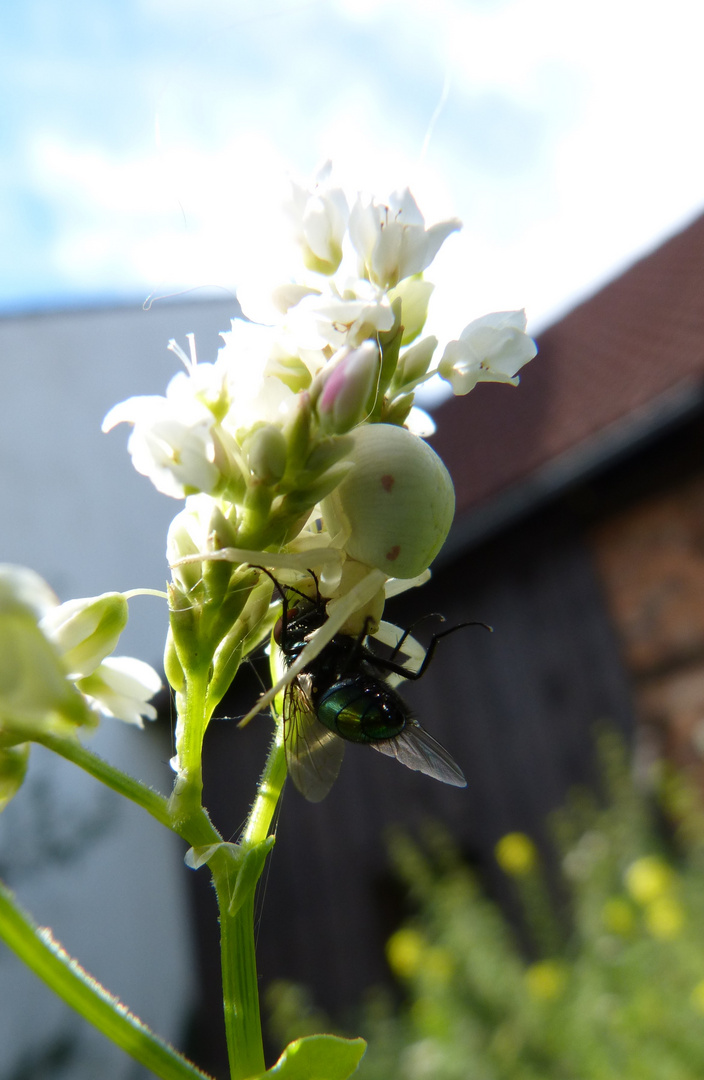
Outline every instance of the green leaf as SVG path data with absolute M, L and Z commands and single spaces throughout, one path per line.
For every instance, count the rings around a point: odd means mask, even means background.
M 257 1080 L 268 1078 L 272 1080 L 347 1080 L 355 1071 L 366 1049 L 366 1042 L 362 1039 L 345 1039 L 334 1035 L 322 1034 L 305 1037 L 297 1040 L 288 1045 L 275 1065 Z

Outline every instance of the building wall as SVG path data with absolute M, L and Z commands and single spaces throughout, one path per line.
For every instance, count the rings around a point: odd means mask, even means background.
M 591 540 L 597 566 L 613 622 L 617 628 L 623 660 L 632 681 L 637 711 L 652 752 L 661 752 L 704 782 L 704 473 L 699 473 L 641 500 L 614 515 L 593 530 Z
M 127 427 L 103 436 L 100 423 L 112 404 L 138 393 L 161 394 L 180 363 L 167 349 L 168 340 L 195 330 L 202 360 L 215 358 L 219 330 L 227 329 L 236 304 L 231 297 L 220 303 L 170 305 L 28 315 L 0 320 L 0 561 L 28 565 L 44 576 L 62 600 L 137 587 L 163 588 L 168 575 L 165 557 L 166 529 L 181 504 L 161 496 L 133 470 L 126 451 Z M 90 972 L 163 1036 L 180 1043 L 196 994 L 191 926 L 186 902 L 183 846 L 171 835 L 72 766 L 35 747 L 24 787 L 0 818 L 0 873 L 36 921 L 48 926 Z M 0 945 L 0 1075 L 7 1080 L 135 1080 L 145 1072 L 80 1020 Z M 105 720 L 90 746 L 106 758 L 166 793 L 170 788 L 170 726 L 143 732 L 114 720 Z M 130 621 L 120 649 L 160 667 L 168 618 L 165 602 L 141 597 L 130 604 Z

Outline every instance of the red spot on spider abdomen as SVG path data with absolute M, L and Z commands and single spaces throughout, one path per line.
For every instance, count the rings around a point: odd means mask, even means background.
M 394 476 L 390 474 L 384 474 L 381 478 L 381 484 L 384 490 L 388 493 L 390 493 L 392 489 L 395 482 Z
M 398 557 L 400 553 L 401 549 L 401 545 L 394 545 L 386 554 L 386 559 L 391 562 L 395 561 Z

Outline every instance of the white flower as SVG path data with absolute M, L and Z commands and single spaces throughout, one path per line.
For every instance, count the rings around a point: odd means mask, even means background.
M 190 490 L 213 491 L 220 480 L 220 472 L 214 463 L 215 449 L 211 430 L 216 420 L 207 402 L 214 402 L 223 396 L 221 373 L 212 365 L 198 365 L 187 373 L 180 372 L 169 383 L 165 396 L 136 396 L 119 403 L 110 410 L 103 421 L 102 429 L 105 433 L 123 421 L 134 426 L 127 443 L 135 469 L 149 478 L 160 492 L 174 498 L 183 498 Z
M 332 164 L 328 161 L 315 175 L 312 187 L 304 186 L 292 181 L 292 201 L 286 208 L 294 226 L 296 240 L 302 250 L 304 263 L 309 270 L 329 275 L 336 271 L 342 259 L 342 245 L 349 215 L 347 200 L 341 188 L 332 188 L 328 182 Z
M 387 205 L 370 199 L 365 203 L 360 196 L 351 210 L 349 224 L 350 237 L 359 257 L 359 273 L 383 289 L 393 288 L 403 279 L 422 272 L 429 266 L 447 236 L 461 228 L 461 222 L 455 218 L 436 224 L 426 230 L 424 218 L 408 188 L 391 194 Z
M 278 328 L 265 326 L 233 318 L 230 331 L 221 334 L 224 343 L 219 352 L 216 366 L 226 381 L 230 405 L 222 421 L 224 428 L 233 434 L 242 428 L 248 429 L 259 422 L 283 424 L 295 407 L 296 395 L 278 376 L 269 373 L 271 362 L 273 371 L 282 353 L 289 351 L 282 347 Z
M 459 340 L 448 342 L 438 367 L 438 373 L 451 384 L 454 395 L 465 395 L 480 381 L 491 381 L 518 385 L 517 372 L 538 353 L 536 343 L 525 333 L 526 321 L 525 311 L 518 311 L 493 313 L 474 320 L 461 332 Z
M 132 397 L 112 408 L 103 422 L 103 430 L 107 431 L 123 421 L 134 425 L 127 445 L 135 468 L 148 477 L 159 491 L 174 498 L 182 498 L 197 491 L 212 494 L 222 489 L 228 481 L 239 478 L 239 467 L 231 437 L 261 422 L 283 424 L 294 407 L 297 397 L 281 378 L 269 373 L 268 366 L 273 360 L 272 369 L 287 374 L 281 358 L 288 353 L 280 344 L 277 329 L 234 319 L 230 331 L 222 334 L 224 343 L 214 364 L 197 364 L 193 351 L 190 359 L 172 342 L 170 347 L 184 360 L 188 371 L 179 373 L 169 382 L 165 397 L 151 396 Z
M 162 688 L 161 678 L 149 664 L 131 657 L 109 657 L 91 675 L 78 681 L 77 685 L 93 707 L 104 714 L 143 727 L 143 718 L 155 719 L 158 711 L 147 701 Z
M 321 342 L 337 349 L 345 345 L 356 347 L 369 338 L 375 339 L 380 332 L 391 330 L 394 323 L 394 316 L 388 298 L 363 279 L 356 279 L 347 283 L 342 294 L 314 295 L 305 296 L 290 313 L 292 333 L 301 335 L 301 322 L 314 326 Z

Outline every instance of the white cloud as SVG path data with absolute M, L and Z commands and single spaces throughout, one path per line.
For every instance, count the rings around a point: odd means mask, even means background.
M 278 206 L 287 167 L 306 173 L 330 155 L 348 186 L 383 192 L 409 182 L 429 221 L 456 213 L 466 221 L 465 233 L 451 241 L 434 271 L 439 318 L 464 322 L 490 308 L 527 307 L 538 321 L 683 220 L 704 202 L 704 180 L 698 136 L 704 79 L 690 0 L 672 0 L 659 18 L 631 0 L 595 0 L 588 8 L 551 0 L 500 0 L 469 5 L 465 0 L 336 1 L 326 5 L 260 4 L 255 12 L 245 3 L 205 0 L 198 10 L 142 0 L 141 10 L 179 39 L 169 76 L 169 49 L 159 55 L 159 74 L 143 45 L 139 69 L 122 72 L 115 86 L 116 101 L 130 84 L 159 86 L 158 96 L 142 104 L 142 131 L 127 152 L 97 130 L 82 136 L 79 122 L 51 131 L 26 124 L 31 144 L 29 185 L 51 221 L 49 258 L 78 290 L 132 281 L 145 291 L 219 285 L 229 288 L 244 274 L 258 275 L 271 263 L 273 207 Z M 449 92 L 422 158 L 422 144 L 449 73 Z M 156 143 L 147 140 L 155 109 L 161 129 Z

